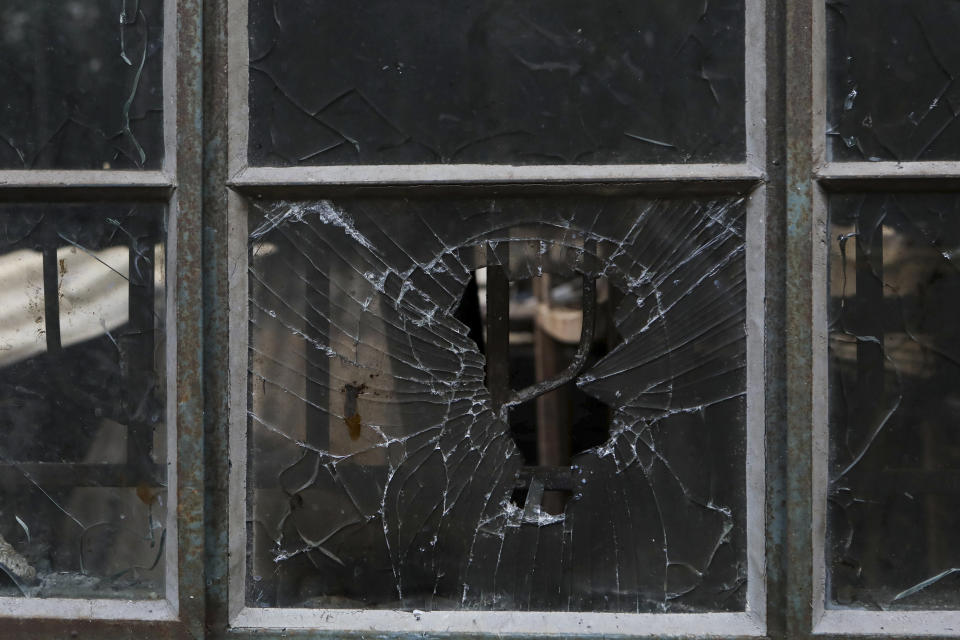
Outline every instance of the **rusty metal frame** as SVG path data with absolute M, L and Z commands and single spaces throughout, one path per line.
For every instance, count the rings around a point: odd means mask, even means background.
M 231 610 L 230 568 L 242 567 L 245 558 L 230 554 L 230 510 L 244 509 L 245 496 L 228 482 L 231 463 L 245 456 L 245 439 L 229 426 L 244 413 L 244 388 L 229 372 L 244 361 L 246 278 L 231 267 L 229 257 L 245 244 L 245 198 L 260 195 L 345 193 L 376 187 L 402 194 L 417 186 L 472 194 L 491 189 L 665 193 L 748 192 L 752 257 L 757 262 L 748 310 L 754 351 L 751 379 L 765 382 L 749 409 L 764 427 L 763 445 L 750 451 L 747 460 L 765 465 L 765 483 L 759 490 L 763 505 L 766 635 L 772 638 L 881 638 L 914 636 L 956 638 L 960 624 L 957 612 L 928 611 L 899 613 L 827 610 L 824 604 L 824 484 L 826 460 L 825 251 L 827 193 L 857 190 L 956 190 L 960 185 L 960 162 L 830 163 L 825 160 L 823 0 L 746 1 L 765 10 L 751 13 L 746 28 L 760 47 L 766 68 L 747 76 L 748 147 L 746 165 L 628 166 L 597 170 L 579 167 L 411 167 L 387 174 L 379 167 L 287 169 L 248 168 L 242 160 L 246 133 L 231 115 L 246 121 L 241 68 L 229 65 L 228 42 L 243 45 L 245 35 L 227 29 L 232 16 L 246 9 L 244 0 L 168 0 L 165 18 L 165 161 L 162 171 L 0 171 L 0 201 L 92 201 L 133 199 L 168 202 L 170 219 L 169 356 L 176 367 L 167 387 L 172 486 L 176 486 L 176 511 L 170 533 L 167 601 L 132 603 L 62 599 L 24 602 L 16 617 L 0 613 L 0 635 L 26 638 L 73 637 L 363 637 L 365 631 L 257 626 L 268 619 Z M 377 633 L 388 637 L 487 637 L 479 631 L 424 632 L 416 626 Z M 675 637 L 667 625 L 648 637 Z M 511 634 L 516 638 L 544 636 L 539 632 Z M 253 625 L 230 628 L 230 620 Z M 706 635 L 724 636 L 719 627 Z
M 169 350 L 176 367 L 168 392 L 168 420 L 177 509 L 170 547 L 167 601 L 102 605 L 102 600 L 46 600 L 29 602 L 16 618 L 0 614 L 0 635 L 28 638 L 69 636 L 106 638 L 163 637 L 363 637 L 366 632 L 303 628 L 229 627 L 229 619 L 256 624 L 269 618 L 229 612 L 229 567 L 242 566 L 244 558 L 230 555 L 227 524 L 243 493 L 229 497 L 229 465 L 246 451 L 230 425 L 230 414 L 246 411 L 237 401 L 244 391 L 228 373 L 245 347 L 235 339 L 245 328 L 245 279 L 230 269 L 229 251 L 245 244 L 244 198 L 283 193 L 319 195 L 379 188 L 402 194 L 417 186 L 472 194 L 491 189 L 665 193 L 750 193 L 753 245 L 761 248 L 761 300 L 753 295 L 748 317 L 763 316 L 752 330 L 765 358 L 752 360 L 764 382 L 758 414 L 765 425 L 765 445 L 752 452 L 764 460 L 766 636 L 777 638 L 821 638 L 958 637 L 958 613 L 941 611 L 897 612 L 836 611 L 825 608 L 823 481 L 826 461 L 825 250 L 828 193 L 858 190 L 955 190 L 960 188 L 960 162 L 872 163 L 829 163 L 825 155 L 823 0 L 747 1 L 765 7 L 765 17 L 747 27 L 764 31 L 766 71 L 748 77 L 748 125 L 767 131 L 749 136 L 746 165 L 630 166 L 596 170 L 579 167 L 412 167 L 388 175 L 378 167 L 277 170 L 245 167 L 236 150 L 245 148 L 243 127 L 230 126 L 227 42 L 229 14 L 245 3 L 225 0 L 168 0 L 165 31 L 166 161 L 162 171 L 0 171 L 0 201 L 91 201 L 136 199 L 169 202 L 170 227 Z M 414 627 L 378 632 L 388 637 L 487 637 L 479 631 L 422 632 Z M 662 627 L 652 637 L 676 637 Z M 544 637 L 531 631 L 511 637 Z
M 813 29 L 813 11 L 824 0 L 794 0 L 785 6 L 786 49 L 785 72 L 790 81 L 785 88 L 786 184 L 786 271 L 785 275 L 786 393 L 786 443 L 787 447 L 785 564 L 785 607 L 784 635 L 789 638 L 809 638 L 817 615 L 813 602 L 814 580 L 813 546 L 815 526 L 811 524 L 812 509 L 811 467 L 813 458 L 810 417 L 813 413 L 815 382 L 813 378 L 813 242 L 814 154 L 811 145 L 815 138 L 813 130 L 813 85 L 815 77 L 810 63 L 814 54 Z
M 201 270 L 201 194 L 202 146 L 200 0 L 167 0 L 164 5 L 163 67 L 164 120 L 164 162 L 160 171 L 0 170 L 0 202 L 92 202 L 126 200 L 161 202 L 168 204 L 167 271 L 167 354 L 168 368 L 166 420 L 167 430 L 169 511 L 167 529 L 165 597 L 154 601 L 128 601 L 105 599 L 50 599 L 4 598 L 0 608 L 0 638 L 96 637 L 108 640 L 126 638 L 198 638 L 204 635 L 203 489 L 202 460 L 203 445 L 201 380 L 202 360 Z

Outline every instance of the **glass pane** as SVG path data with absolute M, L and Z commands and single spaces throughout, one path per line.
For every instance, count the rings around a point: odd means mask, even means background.
M 739 162 L 744 160 L 744 0 L 675 0 L 668 2 L 553 0 L 453 3 L 434 0 L 345 2 L 326 0 L 293 3 L 250 0 L 250 162 L 255 165 L 457 163 L 557 164 Z
M 163 0 L 2 0 L 0 10 L 0 168 L 127 169 L 160 167 L 163 154 L 162 113 L 162 56 Z
M 903 161 L 960 159 L 960 40 L 956 37 L 960 29 L 960 4 L 950 0 L 827 0 L 828 57 L 828 147 L 834 161 L 893 160 Z
M 164 428 L 164 221 L 162 205 L 3 205 L 0 209 L 0 318 L 0 520 L 0 594 L 46 597 L 163 598 L 163 561 L 166 515 Z
M 960 251 L 960 196 L 949 194 L 903 195 L 833 195 L 830 205 L 830 430 L 829 535 L 830 601 L 834 606 L 873 608 L 956 608 L 960 603 L 960 550 L 956 544 L 960 521 L 960 430 L 956 429 L 960 406 L 960 278 L 957 261 Z
M 645 612 L 743 610 L 745 594 L 745 337 L 744 206 L 739 200 L 648 200 L 629 197 L 450 199 L 355 199 L 267 204 L 252 217 L 250 231 L 250 549 L 247 600 L 249 606 Z

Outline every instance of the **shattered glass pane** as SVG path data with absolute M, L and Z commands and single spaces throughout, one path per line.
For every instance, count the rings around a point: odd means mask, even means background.
M 39 597 L 156 598 L 163 597 L 163 561 L 166 513 L 164 426 L 164 215 L 162 206 L 111 204 L 97 205 L 0 205 L 0 439 L 0 595 Z
M 828 147 L 834 161 L 892 160 L 904 161 L 960 159 L 960 38 L 960 3 L 949 0 L 827 0 L 828 78 Z
M 452 2 L 375 0 L 362 2 L 250 0 L 250 42 L 250 163 L 280 167 L 292 165 L 459 163 L 555 164 L 742 162 L 745 155 L 744 0 L 675 0 L 663 2 L 557 0 Z
M 829 599 L 833 606 L 868 608 L 956 609 L 960 603 L 960 549 L 956 543 L 960 522 L 960 364 L 960 324 L 957 320 L 960 295 L 960 196 L 954 194 L 835 195 L 830 200 L 830 462 L 828 538 Z
M 162 0 L 4 0 L 0 5 L 0 169 L 113 169 L 160 168 L 162 157 Z
M 362 199 L 262 203 L 250 223 L 249 472 L 247 604 L 257 607 L 386 608 L 641 612 L 743 611 L 745 599 L 745 314 L 744 207 L 741 200 L 564 197 Z M 555 338 L 595 348 L 609 330 L 607 346 L 572 364 L 576 391 L 597 404 L 593 440 L 574 441 L 568 464 L 528 466 L 546 455 L 519 441 L 516 414 L 544 397 L 513 376 L 496 374 L 498 364 L 522 339 L 497 333 L 507 294 L 531 283 L 542 287 L 544 274 L 551 277 L 551 304 L 570 299 L 574 328 L 553 327 Z M 486 287 L 486 333 L 469 324 L 470 297 Z

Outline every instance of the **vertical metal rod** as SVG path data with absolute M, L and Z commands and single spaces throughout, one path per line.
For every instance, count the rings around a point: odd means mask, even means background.
M 820 288 L 813 278 L 814 258 L 821 232 L 814 205 L 817 195 L 813 175 L 818 141 L 814 133 L 814 112 L 823 105 L 815 92 L 817 82 L 814 77 L 816 28 L 821 25 L 813 18 L 824 9 L 818 0 L 792 0 L 784 5 L 786 35 L 785 76 L 791 80 L 785 84 L 786 182 L 786 305 L 785 328 L 786 352 L 786 444 L 787 450 L 785 578 L 786 594 L 785 637 L 809 639 L 823 609 L 818 593 L 820 573 L 817 536 L 821 534 L 814 507 L 814 479 L 818 449 L 815 445 L 818 403 L 826 391 L 818 374 L 814 344 L 816 310 Z
M 537 424 L 537 466 L 567 466 L 570 461 L 570 436 L 569 411 L 565 411 L 567 400 L 564 390 L 560 388 L 551 393 L 541 395 L 536 398 Z M 558 344 L 535 319 L 534 326 L 534 352 L 536 380 L 538 383 L 552 378 L 562 371 L 558 359 Z M 538 304 L 550 305 L 550 276 L 545 274 L 534 280 L 534 291 Z
M 165 59 L 176 61 L 177 88 L 173 106 L 176 111 L 176 140 L 175 159 L 177 187 L 170 201 L 174 275 L 169 287 L 173 308 L 167 324 L 175 338 L 175 352 L 167 351 L 173 358 L 175 376 L 168 392 L 169 415 L 176 418 L 175 428 L 169 426 L 168 454 L 175 465 L 176 510 L 170 510 L 176 517 L 175 556 L 168 554 L 168 577 L 167 598 L 176 598 L 179 614 L 186 627 L 185 636 L 200 638 L 206 636 L 206 581 L 204 560 L 206 535 L 209 530 L 205 520 L 205 485 L 205 460 L 204 441 L 205 404 L 202 380 L 204 343 L 203 308 L 203 226 L 204 179 L 209 177 L 204 165 L 204 156 L 216 154 L 220 147 L 204 145 L 203 27 L 206 23 L 203 0 L 178 0 L 175 4 L 176 14 L 167 13 L 164 30 L 175 29 L 177 36 L 176 54 Z M 176 590 L 168 587 L 174 582 L 178 583 Z
M 510 290 L 506 270 L 501 261 L 509 261 L 509 245 L 503 242 L 498 248 L 498 255 L 494 255 L 494 247 L 488 244 L 486 262 L 487 266 L 486 319 L 487 334 L 486 339 L 487 386 L 490 392 L 494 409 L 498 414 L 510 395 L 509 354 L 509 312 Z
M 570 412 L 568 406 L 570 400 L 568 390 L 563 387 L 536 397 L 537 467 L 567 467 L 570 463 L 571 439 Z M 539 323 L 540 304 L 546 305 L 549 310 L 551 285 L 549 273 L 534 279 L 533 289 L 538 303 L 538 311 L 534 321 L 534 363 L 537 383 L 549 380 L 561 372 L 557 343 Z M 541 480 L 537 480 L 540 496 L 534 489 L 533 481 L 527 496 L 527 508 L 536 498 L 545 513 L 559 514 L 564 511 L 568 494 L 561 491 L 549 490 L 545 491 Z

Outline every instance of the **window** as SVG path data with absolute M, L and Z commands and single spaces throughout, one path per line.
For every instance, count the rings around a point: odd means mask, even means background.
M 795 638 L 957 636 L 960 562 L 950 536 L 957 526 L 957 342 L 955 312 L 958 194 L 957 6 L 945 0 L 867 0 L 457 3 L 99 0 L 92 2 L 8 2 L 0 11 L 0 87 L 5 88 L 0 126 L 0 276 L 4 281 L 0 328 L 0 629 L 15 637 L 560 636 Z
M 788 447 L 801 474 L 789 474 L 794 491 L 813 500 L 796 511 L 788 535 L 789 563 L 797 562 L 796 587 L 813 604 L 796 623 L 819 634 L 951 635 L 957 632 L 955 555 L 939 547 L 938 538 L 954 526 L 952 478 L 957 466 L 956 441 L 941 411 L 952 403 L 953 391 L 933 391 L 956 377 L 951 331 L 936 318 L 952 304 L 940 296 L 952 286 L 956 155 L 954 116 L 950 108 L 953 85 L 950 68 L 957 61 L 944 30 L 958 19 L 955 6 L 934 2 L 829 3 L 813 5 L 811 37 L 797 39 L 787 64 L 787 75 L 797 80 L 787 111 L 788 141 L 811 152 L 788 155 L 787 222 L 794 249 L 787 267 L 788 323 Z M 790 392 L 791 378 L 810 375 L 810 385 L 796 384 Z M 806 54 L 815 64 L 802 70 L 796 61 Z
M 199 24 L 190 19 L 191 3 L 103 0 L 91 2 L 6 2 L 1 9 L 0 84 L 3 88 L 0 230 L 4 307 L 2 326 L 2 517 L 0 551 L 3 579 L 0 627 L 10 637 L 199 635 L 203 617 L 202 470 L 201 299 L 200 70 L 187 59 L 200 53 Z

